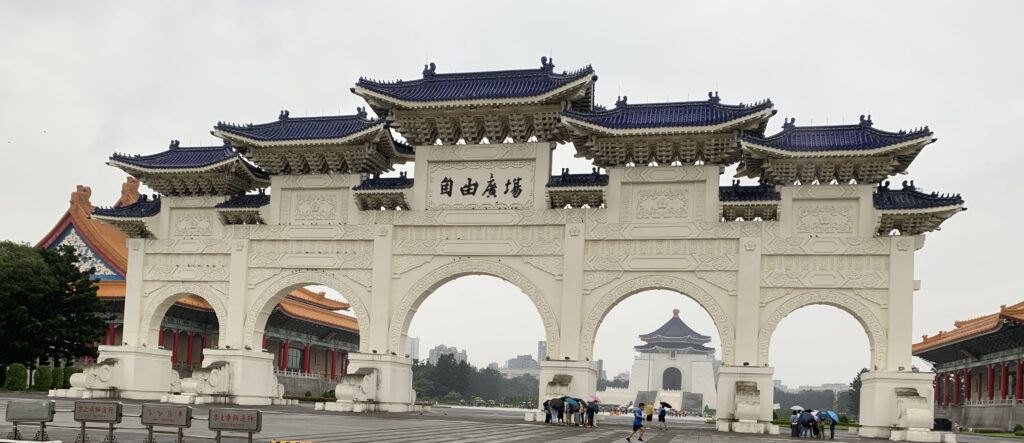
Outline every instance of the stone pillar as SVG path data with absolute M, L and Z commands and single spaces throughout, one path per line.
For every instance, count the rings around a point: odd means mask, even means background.
M 206 352 L 210 357 L 210 364 L 219 363 L 227 363 L 229 389 L 232 402 L 239 405 L 268 405 L 272 403 L 272 399 L 278 398 L 284 392 L 279 389 L 277 378 L 274 374 L 274 357 L 266 352 L 240 349 L 210 349 Z
M 567 223 L 565 229 L 565 249 L 563 259 L 563 274 L 559 330 L 559 340 L 556 350 L 553 351 L 550 340 L 548 349 L 557 353 L 549 356 L 551 360 L 562 360 L 567 357 L 571 360 L 578 361 L 592 359 L 592 355 L 580 355 L 581 345 L 582 305 L 584 249 L 584 223 Z M 588 392 L 596 390 L 596 378 L 594 384 L 580 392 Z M 553 337 L 546 337 L 547 341 Z
M 960 391 L 961 385 L 960 370 L 956 370 L 954 373 L 953 396 L 953 406 L 960 406 Z
M 918 245 L 923 245 L 923 236 L 913 237 L 894 237 L 891 242 L 889 274 L 890 282 L 887 313 L 888 319 L 887 324 L 886 339 L 888 343 L 885 367 L 877 368 L 890 371 L 908 371 L 912 368 L 911 353 L 913 338 L 912 328 L 914 285 L 914 253 Z M 865 200 L 870 204 L 872 198 L 869 194 Z
M 177 364 L 179 360 L 178 355 L 179 342 L 179 338 L 180 330 L 178 329 L 174 329 L 174 333 L 172 346 L 172 364 Z
M 883 438 L 897 440 L 926 441 L 937 441 L 938 435 L 927 432 L 927 427 L 920 429 L 919 424 L 926 423 L 929 428 L 933 424 L 934 408 L 926 407 L 928 398 L 932 397 L 933 379 L 931 374 L 922 372 L 902 371 L 870 371 L 862 375 L 862 382 L 860 408 L 861 438 Z M 948 388 L 948 380 L 943 376 L 943 385 Z M 913 429 L 900 429 L 900 423 Z M 907 407 L 906 413 L 900 410 Z
M 192 359 L 194 344 L 194 332 L 189 330 L 188 335 L 186 355 L 186 365 L 190 370 L 192 366 Z
M 220 328 L 225 333 L 218 337 L 218 348 L 241 350 L 256 343 L 243 343 L 247 332 L 258 333 L 259 329 L 252 331 L 245 331 L 245 323 L 246 313 L 253 309 L 262 309 L 262 306 L 247 307 L 248 293 L 247 279 L 248 271 L 248 252 L 250 244 L 249 240 L 237 239 L 231 241 L 231 254 L 229 264 L 230 275 L 229 279 L 226 311 L 228 319 L 222 320 L 227 326 Z M 271 368 L 271 373 L 260 376 L 273 376 Z M 256 327 L 255 328 L 265 328 L 264 324 Z
M 584 393 L 593 391 L 596 386 L 597 371 L 596 364 L 590 361 L 568 360 L 555 360 L 553 355 L 550 360 L 540 361 L 541 370 L 539 378 L 539 388 L 538 405 L 542 404 L 544 400 L 565 395 L 580 396 Z
M 739 239 L 738 271 L 736 309 L 736 316 L 734 362 L 724 361 L 722 365 L 749 366 L 762 366 L 769 363 L 765 361 L 759 361 L 757 345 L 759 341 L 759 330 L 761 254 L 761 237 L 746 237 Z
M 969 369 L 964 369 L 964 378 L 965 382 L 964 393 L 964 404 L 969 403 L 971 399 L 971 391 L 972 379 L 973 375 L 971 373 Z
M 995 374 L 993 365 L 989 363 L 988 367 L 987 378 L 987 397 L 990 402 L 994 399 L 994 384 Z
M 1000 396 L 1001 400 L 1006 400 L 1008 395 L 1009 386 L 1008 367 L 1008 362 L 1006 361 L 1001 362 L 1000 387 Z
M 124 312 L 123 319 L 123 341 L 129 346 L 145 345 L 145 335 L 149 331 L 141 331 L 142 307 L 142 293 L 143 269 L 146 240 L 139 238 L 128 238 L 127 242 L 128 250 L 128 261 L 126 272 Z
M 390 344 L 388 339 L 391 307 L 392 260 L 391 256 L 393 243 L 393 225 L 378 225 L 375 229 L 375 234 L 373 242 L 373 263 L 369 305 L 369 328 L 364 328 L 360 322 L 360 335 L 365 329 L 368 333 L 368 340 L 359 340 L 368 343 L 369 349 L 358 349 L 362 353 L 370 353 L 375 350 L 380 354 L 389 354 L 389 350 L 401 356 L 405 343 L 400 336 L 395 349 L 390 349 Z
M 358 384 L 359 380 L 375 379 L 376 383 L 368 384 L 362 384 L 366 399 L 351 398 L 352 391 L 348 397 L 343 397 L 339 394 L 338 401 L 350 404 L 359 404 L 359 408 L 365 411 L 394 412 L 408 412 L 413 410 L 416 398 L 416 394 L 412 387 L 412 360 L 401 356 L 359 353 L 351 355 L 351 367 L 354 379 Z
M 1021 370 L 1024 369 L 1024 361 L 1018 358 L 1016 361 L 1015 391 L 1016 404 L 1022 403 L 1022 397 L 1024 397 L 1024 371 Z

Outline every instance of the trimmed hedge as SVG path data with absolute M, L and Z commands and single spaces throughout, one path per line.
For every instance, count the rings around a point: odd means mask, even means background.
M 82 372 L 82 369 L 75 367 L 66 367 L 63 372 L 64 372 L 63 378 L 64 378 L 63 384 L 64 388 L 71 388 L 70 381 L 71 375 Z
M 7 367 L 7 374 L 4 386 L 7 389 L 13 391 L 23 391 L 27 389 L 28 376 L 28 372 L 24 364 L 16 363 Z
M 39 391 L 45 391 L 49 390 L 53 381 L 52 374 L 52 368 L 49 366 L 40 366 L 35 371 L 34 378 L 33 389 Z
M 51 389 L 62 389 L 64 380 L 62 368 L 58 367 L 54 367 L 52 370 L 52 378 Z

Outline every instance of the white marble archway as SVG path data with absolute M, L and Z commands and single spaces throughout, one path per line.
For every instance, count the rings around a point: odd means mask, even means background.
M 253 303 L 249 305 L 244 324 L 244 343 L 252 349 L 261 349 L 260 338 L 270 315 L 277 304 L 286 297 L 288 293 L 302 287 L 316 285 L 326 286 L 337 291 L 343 295 L 355 314 L 361 331 L 370 331 L 370 315 L 363 300 L 367 294 L 359 292 L 351 285 L 329 272 L 300 271 L 281 276 L 273 281 L 264 289 Z M 359 348 L 361 352 L 368 350 L 369 338 L 368 334 L 363 333 L 358 335 L 360 341 Z
M 399 303 L 393 307 L 388 335 L 390 349 L 396 352 L 404 345 L 402 338 L 407 332 L 416 308 L 435 290 L 446 283 L 461 277 L 471 275 L 488 275 L 502 279 L 516 286 L 529 298 L 536 308 L 544 325 L 549 355 L 558 355 L 557 345 L 559 336 L 557 315 L 552 308 L 544 291 L 523 273 L 506 264 L 495 260 L 477 259 L 470 259 L 451 262 L 440 266 L 420 278 L 405 294 Z
M 139 342 L 143 346 L 156 346 L 159 342 L 160 328 L 163 319 L 168 311 L 177 301 L 186 296 L 193 295 L 201 298 L 211 305 L 217 318 L 219 336 L 224 338 L 227 334 L 228 314 L 223 295 L 209 284 L 205 283 L 171 283 L 160 288 L 147 296 L 147 302 L 142 313 Z
M 723 364 L 733 365 L 735 346 L 735 330 L 734 323 L 728 311 L 707 291 L 699 285 L 679 277 L 667 275 L 646 275 L 625 281 L 605 292 L 583 320 L 581 339 L 582 343 L 581 347 L 582 355 L 588 358 L 593 358 L 592 352 L 597 330 L 605 317 L 619 302 L 632 295 L 649 290 L 670 290 L 691 298 L 704 308 L 714 321 L 721 340 Z
M 825 305 L 835 307 L 844 311 L 856 319 L 864 329 L 869 341 L 872 366 L 877 369 L 886 367 L 886 349 L 887 345 L 886 328 L 872 311 L 854 295 L 834 290 L 807 290 L 791 296 L 778 306 L 763 320 L 759 331 L 758 348 L 758 365 L 763 366 L 768 364 L 771 338 L 780 321 L 793 312 L 801 308 L 814 305 Z

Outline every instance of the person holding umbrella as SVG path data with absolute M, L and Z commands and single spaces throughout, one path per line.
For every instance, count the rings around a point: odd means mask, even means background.
M 640 403 L 633 413 L 633 426 L 632 431 L 626 439 L 627 442 L 631 442 L 631 439 L 638 430 L 640 431 L 638 441 L 643 441 L 642 437 L 645 431 L 644 428 L 644 403 Z
M 666 415 L 668 410 L 672 406 L 668 403 L 664 401 L 660 403 L 660 407 L 658 410 L 658 425 L 660 430 L 668 430 L 666 419 Z
M 828 409 L 827 413 L 830 422 L 829 424 L 830 436 L 830 440 L 834 440 L 835 427 L 838 421 L 838 417 L 836 413 Z
M 790 418 L 791 426 L 791 437 L 800 437 L 800 422 L 799 424 L 800 415 L 802 411 L 802 407 L 798 406 L 793 406 L 792 411 L 793 413 Z

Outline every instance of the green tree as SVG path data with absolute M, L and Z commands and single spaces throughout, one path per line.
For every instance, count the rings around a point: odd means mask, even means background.
M 468 394 L 490 400 L 501 400 L 503 396 L 502 382 L 505 381 L 501 373 L 494 369 L 486 368 L 471 372 L 468 387 Z
M 58 366 L 53 368 L 52 375 L 52 380 L 51 389 L 63 389 L 63 370 Z
M 106 330 L 109 315 L 97 295 L 96 279 L 92 279 L 96 269 L 91 267 L 83 271 L 79 263 L 79 258 L 72 247 L 65 245 L 53 250 L 37 249 L 49 266 L 58 285 L 47 295 L 48 303 L 52 304 L 55 312 L 49 322 L 50 333 L 47 337 L 45 356 L 57 360 L 69 360 L 81 356 L 96 356 L 96 348 L 89 345 L 94 342 L 99 341 Z
M 4 387 L 9 390 L 16 391 L 22 391 L 27 389 L 28 385 L 28 372 L 25 366 L 20 363 L 8 365 L 5 383 Z
M 28 364 L 45 354 L 45 341 L 50 332 L 46 320 L 52 316 L 53 308 L 47 301 L 47 297 L 58 285 L 56 280 L 48 265 L 36 249 L 26 245 L 5 241 L 0 243 L 0 279 L 3 283 L 0 287 L 0 355 L 3 359 L 3 363 L 21 363 Z
M 849 393 L 846 397 L 847 403 L 846 408 L 850 415 L 859 417 L 860 398 L 862 383 L 862 375 L 868 372 L 868 369 L 862 368 L 856 375 L 849 385 L 850 387 Z
M 41 391 L 46 391 L 50 389 L 52 384 L 52 370 L 50 366 L 42 365 L 35 370 L 33 388 L 34 390 Z
M 457 403 L 462 400 L 462 396 L 459 392 L 451 391 L 444 395 L 442 399 L 443 402 L 452 404 Z

